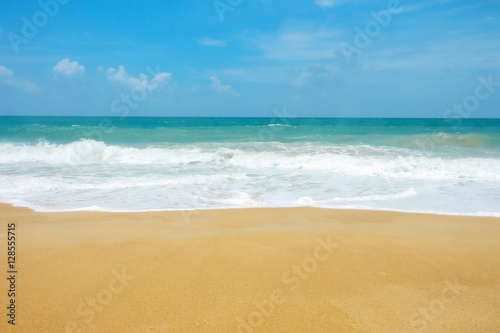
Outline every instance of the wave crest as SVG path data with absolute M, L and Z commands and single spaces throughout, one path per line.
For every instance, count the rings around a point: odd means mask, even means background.
M 208 143 L 203 144 L 137 147 L 109 145 L 99 141 L 85 139 L 67 144 L 55 144 L 41 141 L 34 145 L 16 145 L 8 143 L 0 144 L 0 166 L 14 163 L 33 164 L 39 163 L 60 166 L 77 166 L 96 165 L 103 168 L 121 166 L 147 166 L 181 170 L 212 168 L 219 170 L 239 170 L 243 172 L 275 172 L 288 173 L 294 171 L 330 173 L 351 176 L 384 177 L 412 179 L 459 179 L 500 180 L 500 159 L 472 157 L 445 157 L 437 154 L 429 155 L 407 149 L 390 147 L 325 145 L 310 143 L 297 144 L 269 143 L 224 144 Z

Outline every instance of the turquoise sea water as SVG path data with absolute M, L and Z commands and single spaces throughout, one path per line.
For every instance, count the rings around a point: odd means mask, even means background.
M 41 117 L 0 117 L 0 201 L 33 208 L 42 211 L 92 210 L 129 211 L 203 209 L 219 208 L 312 206 L 336 208 L 383 209 L 407 211 L 500 216 L 500 119 L 374 119 L 236 118 L 131 118 Z

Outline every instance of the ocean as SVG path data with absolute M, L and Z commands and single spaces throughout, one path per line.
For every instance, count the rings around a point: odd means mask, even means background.
M 398 119 L 252 118 L 125 118 L 61 117 L 0 117 L 0 202 L 29 207 L 37 211 L 105 211 L 120 212 L 265 207 L 287 207 L 308 206 L 328 208 L 367 209 L 462 215 L 500 216 L 500 119 Z

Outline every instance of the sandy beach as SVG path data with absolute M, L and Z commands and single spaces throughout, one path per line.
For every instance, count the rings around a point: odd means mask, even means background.
M 29 209 L 0 205 L 2 220 L 1 238 L 4 274 L 7 270 L 6 236 L 8 223 L 16 222 L 16 326 L 9 325 L 5 313 L 9 281 L 3 277 L 1 285 L 2 332 L 15 332 L 500 332 L 500 218 L 493 218 L 305 208 L 219 210 L 187 212 L 109 213 L 93 212 L 37 213 Z

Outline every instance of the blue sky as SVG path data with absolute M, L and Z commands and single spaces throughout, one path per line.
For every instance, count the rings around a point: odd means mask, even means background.
M 2 1 L 0 13 L 0 115 L 123 116 L 275 116 L 272 110 L 285 108 L 290 115 L 303 117 L 500 117 L 500 0 L 392 0 L 388 1 L 326 0 L 255 0 L 129 1 L 23 0 L 18 1 Z

